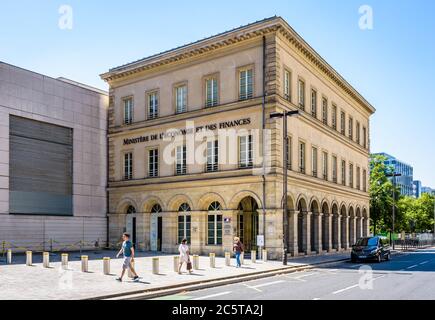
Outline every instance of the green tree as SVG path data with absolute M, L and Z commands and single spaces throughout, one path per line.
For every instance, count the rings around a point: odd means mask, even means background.
M 400 210 L 397 210 L 397 203 L 401 198 L 399 186 L 394 187 L 391 180 L 389 178 L 394 172 L 394 167 L 385 165 L 386 157 L 379 155 L 371 157 L 370 168 L 371 168 L 370 175 L 370 199 L 371 215 L 373 226 L 373 233 L 375 234 L 381 232 L 392 232 L 392 224 L 393 193 L 394 192 L 396 206 L 395 215 L 395 231 L 400 230 L 400 226 L 403 224 L 404 216 Z

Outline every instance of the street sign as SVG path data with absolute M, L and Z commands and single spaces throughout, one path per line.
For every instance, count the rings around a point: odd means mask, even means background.
M 257 235 L 257 246 L 262 247 L 264 247 L 264 235 Z

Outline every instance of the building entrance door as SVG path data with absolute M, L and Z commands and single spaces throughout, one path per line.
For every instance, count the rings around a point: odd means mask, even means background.
M 245 197 L 239 204 L 238 209 L 239 211 L 237 219 L 237 235 L 241 241 L 244 245 L 245 251 L 257 250 L 257 241 L 259 218 L 257 210 L 258 210 L 258 206 L 256 201 L 251 197 Z
M 158 217 L 157 236 L 157 251 L 162 251 L 162 217 L 160 216 Z

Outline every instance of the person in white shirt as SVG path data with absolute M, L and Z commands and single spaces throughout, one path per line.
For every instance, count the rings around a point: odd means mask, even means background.
M 187 240 L 185 239 L 183 239 L 180 245 L 178 250 L 180 255 L 179 258 L 180 258 L 179 262 L 178 273 L 181 274 L 181 269 L 183 264 L 186 263 L 188 272 L 191 273 L 192 273 L 192 268 L 190 260 L 190 255 L 189 248 L 187 244 Z

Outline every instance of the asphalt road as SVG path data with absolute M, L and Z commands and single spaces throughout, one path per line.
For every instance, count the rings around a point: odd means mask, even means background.
M 343 262 L 332 266 L 276 276 L 257 280 L 184 293 L 175 295 L 157 298 L 157 300 L 299 300 L 370 300 L 388 299 L 409 300 L 435 300 L 435 248 L 431 248 L 397 255 L 392 257 L 391 261 L 379 263 L 374 262 L 360 263 Z

